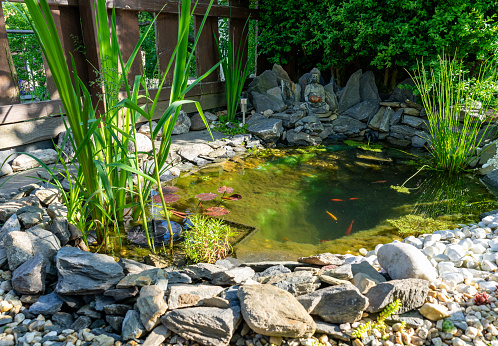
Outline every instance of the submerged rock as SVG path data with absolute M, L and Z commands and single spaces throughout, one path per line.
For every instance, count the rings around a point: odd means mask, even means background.
M 310 336 L 314 334 L 316 326 L 312 318 L 298 301 L 288 292 L 271 285 L 246 285 L 238 289 L 237 295 L 240 301 L 244 319 L 251 329 L 258 333 L 270 336 L 293 337 L 301 337 Z

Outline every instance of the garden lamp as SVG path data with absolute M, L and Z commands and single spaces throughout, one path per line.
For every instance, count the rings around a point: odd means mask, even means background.
M 241 110 L 243 114 L 243 124 L 245 124 L 245 114 L 247 110 L 247 98 L 241 98 L 240 100 L 241 106 Z

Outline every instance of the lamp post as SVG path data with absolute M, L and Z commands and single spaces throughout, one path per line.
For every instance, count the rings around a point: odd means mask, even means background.
M 245 124 L 245 115 L 247 111 L 247 98 L 241 98 L 240 100 L 241 106 L 241 110 L 243 114 L 243 124 Z

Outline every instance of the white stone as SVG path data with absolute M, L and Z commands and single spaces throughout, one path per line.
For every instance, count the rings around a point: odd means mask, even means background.
M 439 254 L 440 254 L 440 252 L 438 248 L 434 246 L 428 246 L 423 249 L 423 253 L 427 256 L 429 257 L 433 257 Z
M 457 271 L 455 267 L 454 263 L 450 262 L 439 262 L 437 266 L 440 275 L 441 274 L 445 272 L 455 272 Z
M 466 238 L 465 232 L 464 234 L 462 231 L 455 231 L 455 237 L 458 239 L 462 239 Z
M 491 291 L 496 291 L 497 288 L 496 287 L 498 284 L 498 282 L 494 281 L 480 281 L 482 282 L 478 282 L 479 288 L 482 289 L 487 289 Z
M 487 216 L 480 221 L 486 225 L 488 225 L 493 222 L 498 221 L 496 216 L 494 215 L 491 215 Z
M 469 250 L 474 244 L 472 240 L 468 238 L 464 239 L 462 239 L 458 244 L 465 250 Z
M 458 284 L 464 281 L 464 277 L 463 275 L 459 273 L 449 272 L 445 272 L 440 275 L 440 277 L 441 279 L 447 282 L 453 282 L 454 284 Z
M 135 139 L 138 153 L 139 152 L 152 152 L 153 148 L 153 145 L 151 139 L 145 135 L 141 133 L 136 133 Z M 134 142 L 130 141 L 128 145 L 129 149 L 129 151 L 133 153 L 135 151 L 135 147 Z
M 456 288 L 456 290 L 460 293 L 465 293 L 473 296 L 474 295 L 477 293 L 477 289 L 473 286 L 468 285 L 464 284 L 458 284 Z
M 433 234 L 437 234 L 440 235 L 442 240 L 447 240 L 455 238 L 455 233 L 449 230 L 440 230 L 438 231 L 433 232 Z
M 483 245 L 479 244 L 474 244 L 469 250 L 475 254 L 481 254 L 485 253 L 486 249 Z
M 405 238 L 403 242 L 411 245 L 417 247 L 415 248 L 421 249 L 423 248 L 423 244 L 422 240 L 419 239 L 412 236 Z
M 35 150 L 28 153 L 30 155 L 23 154 L 15 158 L 12 163 L 12 168 L 14 172 L 21 171 L 40 166 L 40 163 L 35 159 L 32 156 L 36 157 L 37 159 L 46 164 L 52 164 L 56 162 L 58 155 L 56 151 L 52 149 L 38 149 L 40 150 Z
M 447 247 L 444 253 L 446 255 L 450 258 L 451 261 L 457 261 L 461 260 L 466 253 L 465 249 L 460 245 L 456 244 L 452 244 Z
M 483 260 L 481 264 L 482 271 L 483 270 L 487 271 L 491 271 L 493 272 L 497 270 L 498 268 L 495 264 L 489 261 L 485 260 Z
M 480 239 L 485 239 L 486 237 L 486 231 L 482 228 L 477 228 L 473 230 L 472 229 L 472 233 L 475 238 Z
M 495 238 L 491 240 L 489 246 L 490 244 L 490 249 L 493 251 L 498 251 L 498 238 Z
M 433 241 L 436 242 L 441 240 L 441 235 L 439 234 L 433 234 L 435 233 L 427 235 L 424 239 L 425 242 L 429 241 Z

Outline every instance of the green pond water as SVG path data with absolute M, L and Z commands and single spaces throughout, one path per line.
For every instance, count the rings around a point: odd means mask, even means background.
M 222 206 L 231 211 L 224 219 L 255 227 L 258 231 L 245 235 L 234 247 L 236 257 L 247 261 L 270 260 L 294 260 L 298 257 L 324 252 L 343 253 L 357 253 L 360 248 L 373 249 L 377 244 L 390 242 L 401 237 L 397 230 L 387 220 L 413 214 L 460 223 L 477 221 L 477 214 L 496 208 L 495 197 L 477 179 L 468 174 L 450 176 L 440 172 L 430 172 L 423 170 L 406 183 L 410 193 L 406 195 L 390 187 L 399 186 L 416 173 L 420 165 L 414 164 L 418 157 L 393 149 L 385 148 L 376 152 L 343 145 L 330 145 L 317 148 L 274 150 L 265 150 L 248 157 L 219 163 L 168 183 L 181 189 L 178 194 L 182 197 L 177 203 L 171 205 L 173 209 L 184 212 L 200 212 L 212 206 Z M 205 202 L 200 207 L 196 194 L 216 191 L 221 186 L 233 187 L 234 193 L 242 195 L 242 200 L 230 201 L 218 199 Z
M 325 252 L 357 254 L 360 248 L 373 249 L 378 243 L 385 243 L 408 236 L 401 233 L 386 220 L 413 214 L 445 221 L 447 227 L 455 227 L 459 223 L 475 222 L 479 214 L 497 207 L 496 198 L 471 174 L 451 175 L 423 170 L 415 175 L 421 166 L 417 158 L 428 153 L 407 153 L 391 148 L 384 148 L 371 151 L 345 145 L 332 144 L 327 146 L 292 149 L 258 151 L 245 158 L 239 158 L 214 164 L 209 167 L 188 174 L 166 184 L 178 187 L 181 200 L 168 206 L 173 210 L 190 213 L 201 213 L 212 206 L 222 206 L 231 212 L 224 219 L 251 227 L 239 227 L 240 234 L 234 241 L 235 256 L 245 261 L 276 260 L 295 260 L 299 257 Z M 215 193 L 220 186 L 229 186 L 243 198 L 236 201 L 222 200 L 220 193 L 215 200 L 199 203 L 195 195 L 208 192 Z M 138 258 L 148 253 L 147 249 L 127 244 L 125 240 L 125 246 L 115 246 L 113 255 Z M 408 195 L 390 187 L 400 186 L 407 180 Z M 181 223 L 183 219 L 173 216 L 172 220 Z M 155 205 L 153 213 L 158 214 L 159 205 Z M 176 247 L 181 253 L 181 243 Z M 409 228 L 421 228 L 412 224 Z

